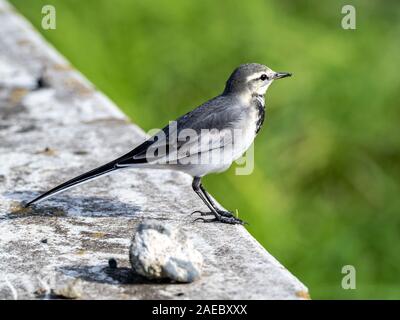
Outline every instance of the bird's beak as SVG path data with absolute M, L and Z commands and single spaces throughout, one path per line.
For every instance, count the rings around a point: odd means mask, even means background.
M 276 72 L 273 78 L 274 79 L 279 79 L 292 76 L 292 74 L 287 72 Z

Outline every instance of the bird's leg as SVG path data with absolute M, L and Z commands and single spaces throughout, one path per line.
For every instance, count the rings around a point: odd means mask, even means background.
M 200 188 L 201 184 L 200 178 L 195 177 L 193 181 L 192 186 L 193 189 L 200 198 L 207 206 L 211 211 L 211 213 L 215 215 L 216 211 L 209 201 L 204 195 L 202 192 L 201 187 Z M 191 214 L 198 212 L 199 212 L 203 215 L 208 215 L 208 213 L 204 214 L 203 212 L 199 211 L 195 211 Z
M 218 207 L 209 194 L 205 189 L 201 183 L 200 184 L 200 188 L 204 195 L 216 211 L 221 215 L 227 217 L 234 217 L 233 212 L 228 211 L 219 209 Z
M 214 209 L 216 211 L 222 216 L 227 217 L 234 217 L 233 213 L 232 212 L 219 209 L 218 207 L 212 198 L 205 189 L 201 183 L 200 182 L 199 187 L 203 194 L 206 198 L 208 202 Z M 205 216 L 214 215 L 214 213 L 213 211 L 209 212 L 205 212 L 198 210 L 195 211 L 190 214 L 200 213 L 201 216 Z
M 198 218 L 194 220 L 201 220 L 204 222 L 210 222 L 217 221 L 225 223 L 234 224 L 243 224 L 243 221 L 230 215 L 231 216 L 227 216 L 221 215 L 211 203 L 207 196 L 203 193 L 202 188 L 203 190 L 205 189 L 201 187 L 201 180 L 199 177 L 195 177 L 193 181 L 192 186 L 193 189 L 200 198 L 207 206 L 211 211 L 211 212 L 215 217 L 215 219 L 210 219 Z

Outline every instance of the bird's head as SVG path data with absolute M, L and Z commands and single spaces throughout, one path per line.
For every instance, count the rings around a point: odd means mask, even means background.
M 276 72 L 265 66 L 260 64 L 254 63 L 244 64 L 235 69 L 227 81 L 225 89 L 223 94 L 237 94 L 249 96 L 253 96 L 256 95 L 261 96 L 265 94 L 268 88 L 273 81 L 279 79 L 286 77 L 291 76 L 291 73 L 285 72 Z

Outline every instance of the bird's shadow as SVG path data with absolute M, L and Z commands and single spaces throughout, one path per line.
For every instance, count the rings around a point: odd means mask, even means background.
M 134 272 L 131 268 L 123 267 L 117 267 L 113 268 L 106 266 L 87 265 L 89 266 L 76 265 L 78 266 L 64 266 L 59 268 L 59 271 L 68 276 L 86 281 L 107 284 L 137 284 L 135 285 L 144 284 L 170 284 L 175 283 L 168 279 L 164 279 L 150 280 Z
M 124 202 L 122 202 L 114 198 L 97 197 L 89 196 L 74 196 L 62 195 L 56 196 L 43 202 L 26 208 L 24 205 L 27 201 L 27 199 L 32 199 L 40 194 L 40 193 L 29 191 L 13 191 L 2 194 L 7 198 L 12 200 L 12 205 L 9 213 L 4 216 L 4 218 L 14 218 L 30 216 L 67 216 L 104 217 L 134 217 L 141 209 L 139 206 Z

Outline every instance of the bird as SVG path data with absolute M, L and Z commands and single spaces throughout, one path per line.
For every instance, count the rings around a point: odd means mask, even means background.
M 120 169 L 135 168 L 148 168 L 177 170 L 189 174 L 192 178 L 192 189 L 204 203 L 210 212 L 194 211 L 202 215 L 197 219 L 207 222 L 218 222 L 230 224 L 245 224 L 231 212 L 220 208 L 203 186 L 201 179 L 208 174 L 226 171 L 234 161 L 241 157 L 251 145 L 263 125 L 265 116 L 265 93 L 274 80 L 292 76 L 290 72 L 276 72 L 264 65 L 256 63 L 247 63 L 239 66 L 233 71 L 226 82 L 223 92 L 180 117 L 176 121 L 172 121 L 162 129 L 129 152 L 101 166 L 67 181 L 44 193 L 29 202 L 24 206 L 28 207 L 64 191 Z M 212 218 L 206 219 L 207 215 Z

